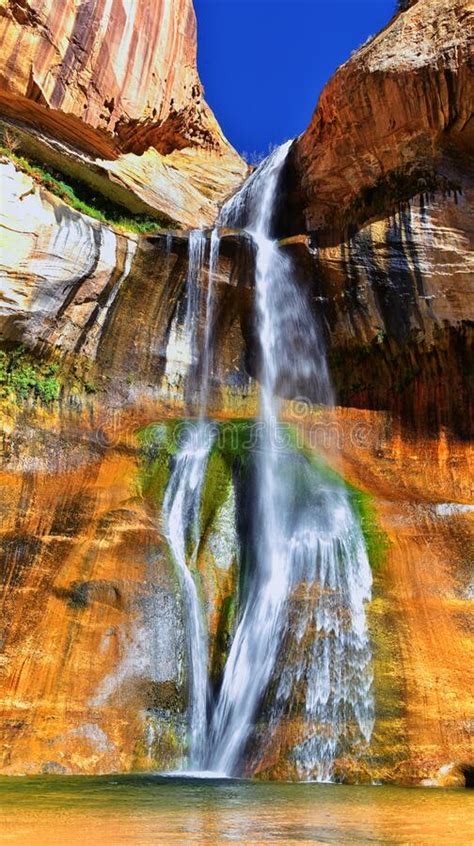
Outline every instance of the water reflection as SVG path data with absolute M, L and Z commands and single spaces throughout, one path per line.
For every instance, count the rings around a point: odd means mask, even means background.
M 46 777 L 0 779 L 0 843 L 23 846 L 166 846 L 170 844 L 210 846 L 267 846 L 273 844 L 300 846 L 307 844 L 364 844 L 424 846 L 474 842 L 474 794 L 460 790 L 429 790 L 382 787 L 350 787 L 331 785 L 300 785 L 137 776 L 110 776 L 98 778 Z

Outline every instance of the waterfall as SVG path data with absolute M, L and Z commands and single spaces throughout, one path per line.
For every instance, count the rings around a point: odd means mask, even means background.
M 214 283 L 219 255 L 220 239 L 218 229 L 213 229 L 210 237 L 208 283 L 206 301 L 205 324 L 204 338 L 202 359 L 199 401 L 199 413 L 201 421 L 205 419 L 207 412 L 209 388 L 211 366 L 212 334 L 214 314 Z
M 201 279 L 205 254 L 206 242 L 204 233 L 199 230 L 192 230 L 189 234 L 188 257 L 188 269 L 186 281 L 186 311 L 183 329 L 183 333 L 189 348 L 189 366 L 187 376 L 187 383 L 185 391 L 185 400 L 187 404 L 193 403 L 196 386 L 197 355 L 201 304 Z
M 259 351 L 260 415 L 257 444 L 252 457 L 255 509 L 252 519 L 251 561 L 221 685 L 212 702 L 208 678 L 208 646 L 205 617 L 193 571 L 198 553 L 200 500 L 208 462 L 215 439 L 215 427 L 207 418 L 214 315 L 214 282 L 219 252 L 219 230 L 212 232 L 209 250 L 209 271 L 202 343 L 199 339 L 202 310 L 200 286 L 206 243 L 203 232 L 190 233 L 185 329 L 190 349 L 186 399 L 190 403 L 199 394 L 199 417 L 181 439 L 164 500 L 163 513 L 165 533 L 179 575 L 186 612 L 188 662 L 190 679 L 190 768 L 239 775 L 250 759 L 256 721 L 264 709 L 270 736 L 285 716 L 303 716 L 304 729 L 293 747 L 293 761 L 299 777 L 326 781 L 334 778 L 334 761 L 339 753 L 360 748 L 370 740 L 374 718 L 371 659 L 365 607 L 371 595 L 371 572 L 361 530 L 344 485 L 315 464 L 314 460 L 281 437 L 279 397 L 306 394 L 312 401 L 332 405 L 333 399 L 322 333 L 307 294 L 296 278 L 291 258 L 271 235 L 281 173 L 291 142 L 280 147 L 257 169 L 221 212 L 218 225 L 242 229 L 253 239 L 256 253 L 256 315 Z
M 207 634 L 197 587 L 190 568 L 195 564 L 199 541 L 199 511 L 201 492 L 213 439 L 211 428 L 204 424 L 203 428 L 189 427 L 181 439 L 172 473 L 166 490 L 163 508 L 163 518 L 166 536 L 177 568 L 183 595 L 188 660 L 190 716 L 190 740 L 189 763 L 192 768 L 200 768 L 204 756 L 207 725 L 208 676 L 207 672 L 208 656 Z
M 181 437 L 163 505 L 164 530 L 178 573 L 184 602 L 189 681 L 189 733 L 190 737 L 188 761 L 190 769 L 201 769 L 205 756 L 207 729 L 208 680 L 208 637 L 199 593 L 192 571 L 195 566 L 199 544 L 199 514 L 202 488 L 215 435 L 213 426 L 206 418 L 210 374 L 211 338 L 214 296 L 214 279 L 219 253 L 219 233 L 214 229 L 210 241 L 209 270 L 206 301 L 204 343 L 200 372 L 199 417 L 196 424 L 189 424 Z M 187 404 L 193 404 L 196 391 L 195 379 L 201 305 L 201 282 L 206 244 L 204 233 L 196 229 L 189 234 L 188 269 L 186 283 L 186 312 L 183 330 L 189 345 L 189 364 L 186 397 Z
M 188 267 L 185 288 L 185 313 L 183 322 L 180 313 L 182 309 L 177 309 L 171 324 L 166 353 L 165 381 L 176 390 L 184 385 L 185 402 L 192 398 L 195 388 L 195 381 L 197 350 L 197 341 L 201 300 L 201 289 L 200 285 L 206 244 L 205 234 L 199 230 L 193 230 L 189 233 L 188 250 Z M 167 251 L 171 249 L 172 237 L 167 236 L 166 247 Z
M 335 752 L 348 724 L 355 723 L 355 734 L 368 741 L 373 723 L 371 660 L 364 606 L 371 592 L 371 573 L 361 533 L 343 485 L 327 484 L 306 459 L 282 448 L 278 435 L 279 395 L 294 395 L 304 384 L 320 402 L 331 403 L 332 393 L 321 334 L 304 291 L 296 284 L 291 261 L 272 237 L 272 220 L 281 172 L 291 141 L 271 155 L 223 209 L 219 224 L 244 228 L 256 245 L 256 309 L 260 350 L 261 434 L 256 460 L 258 517 L 256 521 L 255 558 L 251 582 L 232 643 L 210 727 L 208 767 L 231 774 L 238 774 L 260 704 L 281 659 L 281 651 L 292 632 L 289 619 L 291 593 L 299 582 L 307 586 L 308 606 L 299 625 L 300 653 L 291 666 L 283 662 L 278 689 L 268 708 L 274 723 L 290 700 L 293 686 L 303 678 L 306 690 L 304 710 L 312 733 L 295 751 L 295 763 L 301 776 L 330 780 Z

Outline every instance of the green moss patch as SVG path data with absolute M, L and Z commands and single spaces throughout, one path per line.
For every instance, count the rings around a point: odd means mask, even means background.
M 139 486 L 140 495 L 153 501 L 158 509 L 162 508 L 167 485 L 170 477 L 170 458 L 177 452 L 181 430 L 186 421 L 171 420 L 152 424 L 138 431 L 138 440 L 142 459 Z
M 220 509 L 227 499 L 232 481 L 231 471 L 228 463 L 220 452 L 219 447 L 215 445 L 210 455 L 205 479 L 201 496 L 200 522 L 201 538 L 204 539 L 212 528 L 215 519 Z
M 224 422 L 219 425 L 218 438 L 218 448 L 228 462 L 231 462 L 237 458 L 246 461 L 256 445 L 257 429 L 257 422 L 253 419 L 240 419 L 238 418 Z
M 390 543 L 387 535 L 381 528 L 379 523 L 376 509 L 373 498 L 368 494 L 353 486 L 346 484 L 354 510 L 358 516 L 362 532 L 364 536 L 369 561 L 373 571 L 377 571 L 385 563 Z
M 44 404 L 48 405 L 59 399 L 63 383 L 58 362 L 38 359 L 28 352 L 22 344 L 9 349 L 0 349 L 0 400 L 8 400 L 20 403 L 31 397 L 41 400 Z
M 91 373 L 91 362 L 87 360 L 69 358 L 50 351 L 41 353 L 37 351 L 29 350 L 22 344 L 6 340 L 0 336 L 0 403 L 8 405 L 21 406 L 30 401 L 48 406 L 52 406 L 66 395 L 79 397 L 95 393 L 97 389 Z
M 12 149 L 7 146 L 0 145 L 0 156 L 5 156 L 14 163 L 16 168 L 31 177 L 37 184 L 46 189 L 59 198 L 72 208 L 101 222 L 115 227 L 126 232 L 141 233 L 152 233 L 166 226 L 178 229 L 178 224 L 141 214 L 132 215 L 125 207 L 119 205 L 93 189 L 84 182 L 64 172 L 47 170 L 42 163 L 19 155 Z

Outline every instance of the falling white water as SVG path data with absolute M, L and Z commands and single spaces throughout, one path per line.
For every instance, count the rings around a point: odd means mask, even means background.
M 202 305 L 200 293 L 205 246 L 203 233 L 191 233 L 184 332 L 189 349 L 187 399 L 192 401 L 197 392 L 195 378 L 199 375 L 199 418 L 180 443 L 163 508 L 165 531 L 179 574 L 186 609 L 190 699 L 190 752 L 188 766 L 193 770 L 240 774 L 246 762 L 255 760 L 256 752 L 248 747 L 262 709 L 271 735 L 285 715 L 302 715 L 305 728 L 292 752 L 299 777 L 332 780 L 335 757 L 348 751 L 355 754 L 370 740 L 373 724 L 372 670 L 365 606 L 371 595 L 371 573 L 360 528 L 343 483 L 328 477 L 311 459 L 281 441 L 278 396 L 308 395 L 313 400 L 331 404 L 332 394 L 322 335 L 306 293 L 297 280 L 291 258 L 271 236 L 279 181 L 290 145 L 286 144 L 267 159 L 223 210 L 218 225 L 244 228 L 254 241 L 256 252 L 256 312 L 260 352 L 261 422 L 258 446 L 254 456 L 255 498 L 251 544 L 253 556 L 233 638 L 216 702 L 211 704 L 208 677 L 208 647 L 205 618 L 193 573 L 198 550 L 201 493 L 215 433 L 206 416 L 211 373 L 214 314 L 214 282 L 219 250 L 218 230 L 211 235 L 202 356 L 197 355 Z
M 189 233 L 188 250 L 188 268 L 185 289 L 185 303 L 186 309 L 183 321 L 178 309 L 172 321 L 166 352 L 165 381 L 174 391 L 185 382 L 185 398 L 193 395 L 194 387 L 192 376 L 195 370 L 197 355 L 197 339 L 199 323 L 201 286 L 200 286 L 206 243 L 205 234 L 200 230 L 193 230 Z
M 207 412 L 208 399 L 211 370 L 212 337 L 214 318 L 214 287 L 215 277 L 219 255 L 220 241 L 219 231 L 216 227 L 211 233 L 209 253 L 209 266 L 206 302 L 204 341 L 202 359 L 199 404 L 199 412 L 201 421 L 205 419 Z
M 304 504 L 295 515 L 287 508 L 293 532 L 287 546 L 291 576 L 291 593 L 298 590 L 297 621 L 291 626 L 286 619 L 284 659 L 280 656 L 279 681 L 274 700 L 270 705 L 271 725 L 275 726 L 280 717 L 291 710 L 296 691 L 303 686 L 305 693 L 303 710 L 306 726 L 306 737 L 294 750 L 293 756 L 300 778 L 328 781 L 333 778 L 333 763 L 339 749 L 354 752 L 370 740 L 374 719 L 371 654 L 364 607 L 371 595 L 371 571 L 360 526 L 354 516 L 344 487 L 326 479 L 304 456 L 299 456 L 288 469 L 287 482 L 296 482 Z
M 296 283 L 291 260 L 272 238 L 272 220 L 281 172 L 291 143 L 285 144 L 270 156 L 223 209 L 220 225 L 244 227 L 255 241 L 257 317 L 261 361 L 260 366 L 262 436 L 257 454 L 257 517 L 254 543 L 255 555 L 250 587 L 237 625 L 211 721 L 207 766 L 231 774 L 239 772 L 260 704 L 278 666 L 281 673 L 280 685 L 269 707 L 272 723 L 290 703 L 293 686 L 303 678 L 306 686 L 305 715 L 311 733 L 294 753 L 300 775 L 329 780 L 337 750 L 351 720 L 356 723 L 358 734 L 368 741 L 373 721 L 371 661 L 364 606 L 370 596 L 371 576 L 363 540 L 344 488 L 334 482 L 323 490 L 320 472 L 294 451 L 282 451 L 278 435 L 278 395 L 298 393 L 302 385 L 321 402 L 331 403 L 332 394 L 321 335 L 303 290 Z M 281 664 L 281 651 L 291 632 L 290 621 L 291 595 L 298 582 L 305 584 L 310 599 L 298 626 L 301 650 L 292 665 Z
M 199 541 L 199 512 L 202 488 L 213 440 L 212 426 L 204 423 L 198 427 L 190 427 L 185 433 L 179 448 L 172 473 L 166 490 L 163 508 L 164 529 L 179 575 L 185 609 L 185 619 L 188 654 L 190 725 L 190 740 L 189 763 L 190 767 L 199 767 L 203 761 L 207 722 L 208 676 L 207 670 L 208 658 L 207 634 L 199 594 L 191 569 L 195 565 Z
M 204 233 L 199 230 L 193 230 L 189 233 L 188 252 L 188 270 L 186 282 L 186 315 L 184 325 L 185 332 L 189 342 L 191 353 L 195 355 L 196 349 L 196 334 L 198 329 L 199 313 L 199 305 L 201 292 L 200 281 L 203 265 L 206 241 Z
M 208 641 L 202 604 L 192 571 L 195 567 L 199 543 L 199 516 L 202 488 L 215 435 L 214 428 L 206 417 L 210 370 L 214 283 L 219 251 L 219 235 L 216 229 L 212 234 L 210 242 L 209 271 L 206 303 L 204 344 L 199 397 L 199 419 L 195 425 L 189 425 L 179 445 L 173 470 L 166 490 L 163 511 L 165 533 L 180 577 L 186 614 L 188 670 L 190 676 L 189 703 L 190 744 L 188 767 L 201 768 L 204 759 L 207 730 L 208 674 Z M 195 387 L 191 372 L 198 358 L 197 353 L 201 297 L 200 287 L 206 244 L 204 232 L 192 231 L 189 238 L 189 264 L 186 285 L 187 308 L 183 330 L 190 346 L 187 402 L 193 401 Z

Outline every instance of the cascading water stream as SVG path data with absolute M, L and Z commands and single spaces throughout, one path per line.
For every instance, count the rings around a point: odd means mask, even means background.
M 201 422 L 206 418 L 208 402 L 209 387 L 211 368 L 212 334 L 214 315 L 214 286 L 215 276 L 219 255 L 220 241 L 219 230 L 215 228 L 211 234 L 209 252 L 209 264 L 208 281 L 206 301 L 205 322 L 204 340 L 201 371 L 201 377 L 199 399 L 199 417 Z
M 163 503 L 163 519 L 166 537 L 178 571 L 184 600 L 188 661 L 188 670 L 190 677 L 190 738 L 188 764 L 191 769 L 201 769 L 205 756 L 207 729 L 208 679 L 208 640 L 204 617 L 197 587 L 192 572 L 197 557 L 199 542 L 199 514 L 202 488 L 214 437 L 213 427 L 206 417 L 210 373 L 211 335 L 213 307 L 214 278 L 219 252 L 219 231 L 213 230 L 210 242 L 209 271 L 206 304 L 203 361 L 200 371 L 199 417 L 196 425 L 188 425 L 181 439 Z M 193 378 L 196 367 L 201 295 L 200 284 L 205 254 L 206 238 L 200 230 L 193 230 L 189 237 L 189 263 L 186 284 L 186 309 L 184 332 L 190 346 L 188 381 L 186 388 L 188 402 L 194 399 L 195 386 Z
M 260 353 L 259 376 L 261 395 L 258 447 L 254 454 L 255 514 L 253 521 L 252 562 L 219 692 L 214 703 L 210 701 L 207 634 L 197 588 L 192 573 L 198 551 L 201 492 L 214 439 L 214 428 L 207 418 L 214 310 L 214 279 L 219 251 L 218 230 L 211 237 L 202 355 L 197 369 L 197 343 L 201 305 L 199 282 L 205 253 L 203 232 L 190 235 L 185 331 L 190 347 L 187 387 L 191 400 L 197 394 L 196 373 L 199 377 L 199 419 L 181 441 L 165 497 L 163 512 L 166 536 L 181 579 L 186 614 L 190 694 L 190 768 L 236 775 L 241 772 L 260 708 L 264 707 L 270 735 L 284 716 L 293 713 L 297 699 L 307 729 L 292 754 L 299 777 L 331 780 L 335 757 L 344 748 L 356 749 L 370 739 L 373 723 L 371 654 L 364 607 L 371 594 L 371 574 L 362 534 L 343 484 L 326 476 L 308 457 L 281 439 L 278 396 L 295 396 L 305 391 L 313 400 L 331 406 L 333 399 L 322 336 L 306 293 L 296 280 L 291 258 L 272 236 L 272 224 L 281 173 L 291 143 L 287 143 L 266 160 L 222 210 L 218 225 L 243 229 L 254 241 L 256 252 L 256 313 Z
M 178 451 L 172 473 L 166 490 L 163 508 L 163 517 L 165 532 L 180 578 L 184 603 L 188 661 L 188 668 L 190 675 L 190 740 L 189 765 L 193 768 L 199 768 L 204 757 L 207 721 L 208 679 L 207 672 L 208 653 L 207 636 L 198 591 L 190 568 L 195 562 L 199 538 L 199 508 L 203 483 L 212 442 L 212 431 L 198 432 L 191 427 L 185 434 Z
M 278 157 L 273 157 L 262 171 L 264 175 L 262 182 L 255 176 L 241 192 L 248 202 L 254 200 L 253 187 L 263 191 L 254 216 L 248 221 L 247 230 L 257 246 L 256 270 L 257 304 L 259 332 L 263 355 L 261 383 L 263 434 L 260 445 L 258 474 L 260 479 L 258 502 L 259 517 L 258 562 L 250 595 L 235 633 L 225 670 L 221 689 L 211 722 L 209 766 L 230 773 L 234 772 L 251 730 L 256 710 L 275 663 L 279 645 L 280 620 L 288 587 L 287 561 L 282 553 L 277 501 L 280 491 L 276 483 L 277 458 L 274 453 L 273 444 L 277 419 L 275 392 L 275 334 L 270 322 L 271 312 L 266 301 L 270 292 L 266 281 L 276 257 L 276 248 L 267 236 L 272 213 L 272 201 L 280 163 L 285 157 L 287 148 L 282 148 Z M 223 210 L 222 217 L 226 225 L 239 225 L 242 212 L 241 196 L 237 195 Z
M 256 244 L 256 297 L 258 333 L 260 349 L 261 435 L 256 463 L 258 517 L 254 547 L 256 551 L 251 586 L 233 638 L 210 728 L 208 767 L 231 774 L 238 773 L 260 703 L 279 662 L 281 650 L 290 635 L 289 612 L 291 595 L 298 583 L 305 583 L 309 597 L 305 615 L 299 626 L 300 640 L 312 638 L 309 660 L 306 646 L 291 666 L 283 664 L 277 693 L 269 707 L 272 722 L 276 722 L 290 700 L 293 687 L 304 678 L 306 686 L 305 716 L 313 732 L 295 753 L 295 761 L 301 775 L 330 780 L 336 750 L 347 725 L 354 720 L 360 737 L 369 740 L 373 722 L 370 651 L 364 607 L 371 591 L 371 575 L 362 535 L 342 485 L 328 486 L 311 465 L 299 466 L 303 460 L 292 451 L 281 449 L 278 433 L 279 395 L 295 395 L 301 385 L 307 386 L 320 403 L 332 403 L 332 393 L 321 335 L 306 297 L 295 281 L 292 263 L 272 237 L 271 228 L 280 175 L 291 141 L 272 154 L 222 210 L 220 225 L 244 228 Z M 311 589 L 316 583 L 320 594 L 316 599 Z M 304 495 L 297 489 L 304 483 Z

